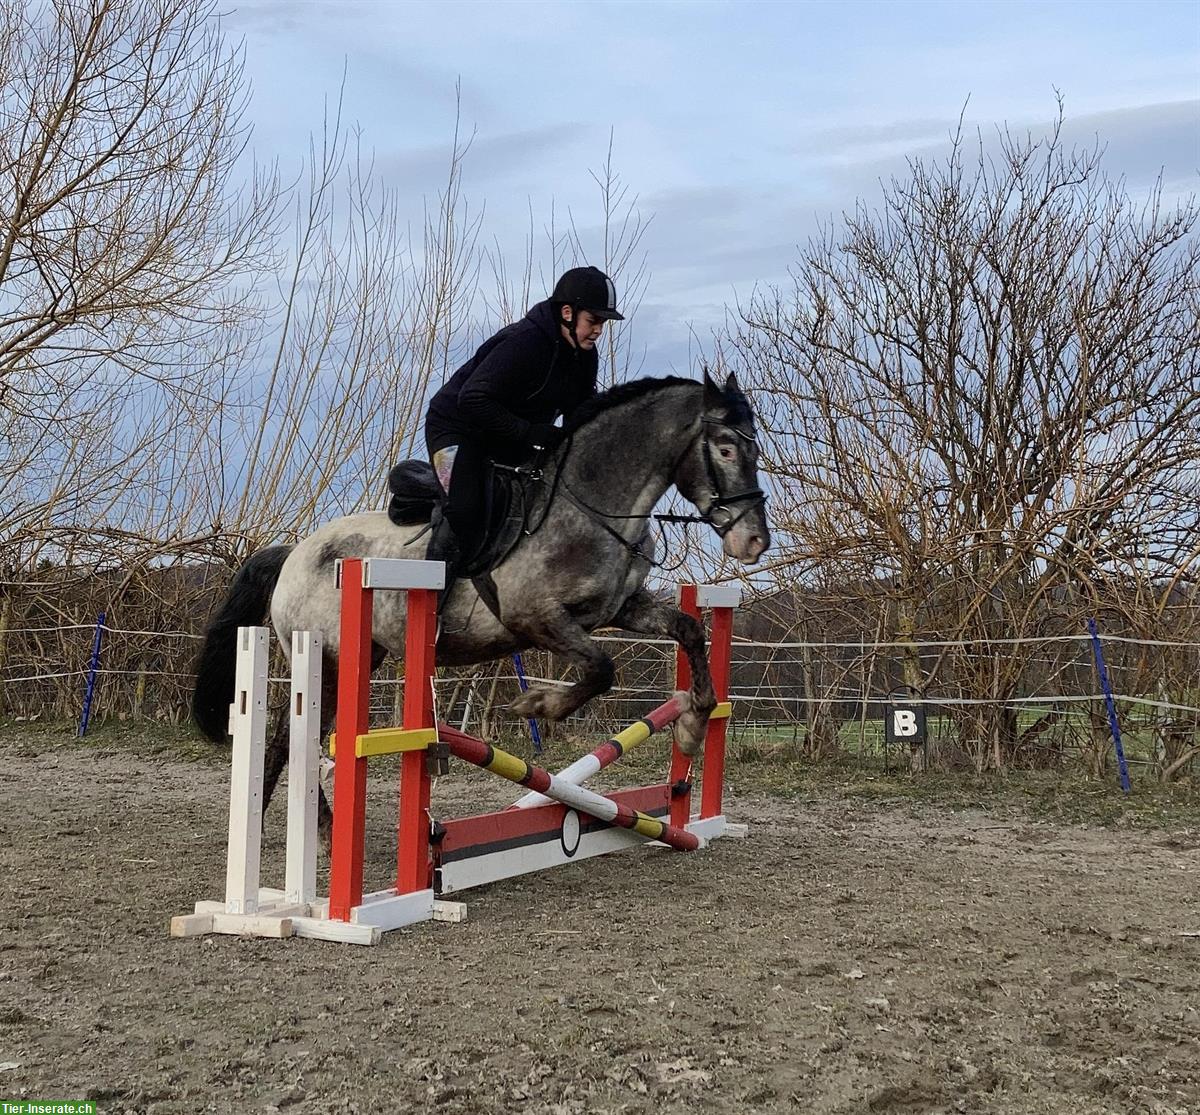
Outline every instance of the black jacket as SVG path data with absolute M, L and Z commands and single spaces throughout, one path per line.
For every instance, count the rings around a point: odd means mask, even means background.
M 468 442 L 480 445 L 491 457 L 506 463 L 516 463 L 530 456 L 530 426 L 553 422 L 560 413 L 568 418 L 584 400 L 595 394 L 598 364 L 597 351 L 576 349 L 562 337 L 553 302 L 547 301 L 536 304 L 523 319 L 506 327 L 491 338 L 432 396 L 426 418 L 426 439 L 430 454 L 447 446 Z

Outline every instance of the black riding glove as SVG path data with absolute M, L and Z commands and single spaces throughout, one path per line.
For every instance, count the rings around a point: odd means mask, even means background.
M 560 427 L 547 423 L 535 423 L 530 425 L 529 440 L 531 445 L 549 451 L 557 447 L 563 439 L 564 433 Z

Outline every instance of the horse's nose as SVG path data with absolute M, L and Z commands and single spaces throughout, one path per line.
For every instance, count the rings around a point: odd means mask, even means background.
M 769 536 L 765 534 L 760 534 L 756 533 L 751 535 L 747 541 L 748 558 L 751 563 L 756 562 L 766 550 L 769 545 Z

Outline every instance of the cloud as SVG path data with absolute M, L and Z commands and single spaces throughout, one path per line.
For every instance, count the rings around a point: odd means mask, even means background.
M 238 4 L 222 15 L 222 22 L 228 29 L 254 33 L 259 32 L 295 32 L 313 24 L 337 18 L 342 5 L 329 2 L 302 2 L 298 0 L 250 0 Z
M 811 154 L 821 173 L 799 174 L 796 183 L 757 184 L 754 188 L 724 183 L 657 191 L 644 199 L 646 213 L 654 215 L 646 241 L 652 275 L 650 289 L 654 299 L 639 310 L 636 333 L 655 363 L 678 357 L 694 345 L 690 328 L 706 340 L 711 329 L 739 299 L 744 301 L 756 285 L 789 284 L 788 270 L 797 262 L 800 246 L 819 233 L 821 225 L 852 209 L 860 198 L 869 202 L 879 195 L 879 181 L 908 175 L 907 157 L 935 161 L 948 154 L 950 121 L 917 120 L 895 125 L 895 135 L 919 136 L 936 127 L 943 131 L 937 142 L 907 146 L 902 150 L 880 158 L 874 145 L 890 139 L 892 128 L 825 128 L 828 148 Z M 1134 197 L 1163 173 L 1166 193 L 1194 191 L 1200 158 L 1200 102 L 1188 101 L 1125 108 L 1068 119 L 1063 130 L 1064 144 L 1091 147 L 1098 139 L 1106 149 L 1102 166 L 1112 178 L 1123 176 Z M 996 125 L 978 125 L 988 147 L 998 146 Z M 1049 124 L 1012 129 L 1017 133 L 1048 134 Z M 844 157 L 857 147 L 860 158 Z
M 463 167 L 466 183 L 485 187 L 494 180 L 523 171 L 533 180 L 551 185 L 549 166 L 555 157 L 565 157 L 565 152 L 574 142 L 571 124 L 554 124 L 483 137 L 466 132 L 463 141 L 470 140 Z M 445 142 L 381 154 L 376 157 L 376 167 L 385 182 L 392 184 L 411 182 L 438 184 L 445 180 L 450 164 L 452 146 L 449 139 Z
M 1165 182 L 1185 190 L 1194 189 L 1200 161 L 1200 99 L 1130 107 L 1065 118 L 1062 137 L 1065 147 L 1091 148 L 1098 140 L 1105 150 L 1101 168 L 1112 177 L 1123 177 L 1133 191 L 1150 186 L 1162 172 Z M 952 147 L 948 138 L 936 143 L 915 147 L 883 157 L 848 162 L 837 153 L 815 159 L 825 172 L 831 201 L 837 198 L 842 209 L 851 207 L 857 197 L 877 197 L 879 181 L 907 177 L 910 158 L 933 163 L 945 157 Z M 994 121 L 963 125 L 968 144 L 974 146 L 977 132 L 987 152 L 997 151 L 1005 125 Z M 1052 122 L 1008 124 L 1008 131 L 1015 136 L 1049 136 Z
M 792 145 L 791 149 L 806 156 L 821 155 L 828 157 L 859 152 L 893 148 L 897 145 L 922 146 L 943 141 L 958 125 L 957 119 L 947 118 L 900 120 L 883 124 L 867 124 L 849 123 L 837 126 L 817 129 L 802 135 L 800 142 Z

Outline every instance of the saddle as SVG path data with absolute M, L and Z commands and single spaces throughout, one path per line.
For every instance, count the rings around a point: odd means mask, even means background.
M 519 542 L 539 500 L 540 481 L 535 479 L 536 471 L 491 463 L 487 483 L 487 525 L 480 547 L 464 573 L 473 578 L 484 576 L 501 563 Z M 398 525 L 429 524 L 432 532 L 450 531 L 443 514 L 445 495 L 431 465 L 423 459 L 410 459 L 396 464 L 389 473 L 388 484 L 391 495 L 387 509 L 389 520 Z

